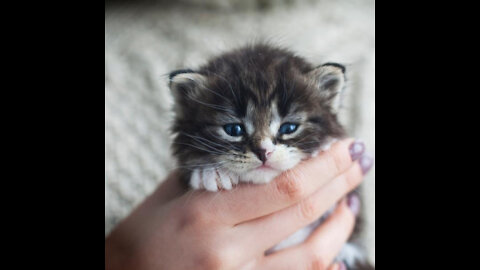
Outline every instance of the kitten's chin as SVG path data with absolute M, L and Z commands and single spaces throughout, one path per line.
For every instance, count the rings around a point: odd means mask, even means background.
M 281 173 L 281 172 L 282 171 L 271 168 L 259 168 L 246 172 L 241 175 L 240 176 L 240 181 L 243 182 L 248 182 L 258 184 L 262 184 L 270 182 L 272 180 Z

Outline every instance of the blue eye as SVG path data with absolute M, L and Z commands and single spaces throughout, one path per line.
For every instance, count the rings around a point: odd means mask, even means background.
M 283 123 L 279 129 L 279 133 L 282 134 L 290 134 L 296 131 L 298 127 L 298 124 L 290 123 Z
M 226 124 L 225 126 L 224 124 L 224 129 L 227 134 L 231 136 L 240 136 L 244 135 L 245 131 L 244 127 L 240 124 Z

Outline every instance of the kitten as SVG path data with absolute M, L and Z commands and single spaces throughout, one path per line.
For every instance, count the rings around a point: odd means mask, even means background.
M 175 134 L 173 150 L 182 171 L 183 181 L 194 189 L 205 189 L 211 191 L 231 189 L 240 182 L 248 182 L 258 184 L 268 183 L 282 172 L 291 168 L 324 148 L 334 139 L 344 137 L 345 131 L 337 119 L 337 113 L 345 80 L 345 67 L 335 63 L 328 63 L 315 67 L 302 58 L 285 49 L 274 47 L 263 43 L 245 47 L 226 53 L 212 59 L 205 65 L 196 70 L 187 69 L 174 71 L 170 75 L 170 86 L 176 103 L 173 130 Z M 354 245 L 347 244 L 337 259 L 345 260 L 350 269 L 374 269 L 370 266 L 357 267 L 358 263 L 365 262 L 363 253 Z M 302 242 L 321 223 L 322 218 L 277 245 L 268 252 L 272 252 Z

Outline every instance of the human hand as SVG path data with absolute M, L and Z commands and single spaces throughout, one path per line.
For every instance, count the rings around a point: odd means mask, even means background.
M 328 150 L 284 173 L 266 185 L 240 185 L 230 191 L 215 192 L 193 191 L 183 192 L 176 173 L 171 174 L 158 188 L 124 220 L 118 225 L 106 239 L 106 269 L 314 269 L 342 269 L 340 264 L 330 265 L 351 233 L 355 220 L 355 210 L 350 209 L 344 196 L 361 183 L 364 174 L 372 166 L 367 157 L 362 155 L 362 148 L 353 154 L 355 147 L 349 147 L 353 140 L 347 139 L 336 143 Z M 296 231 L 316 220 L 340 199 L 341 201 L 336 209 L 324 223 L 316 229 L 304 243 L 266 256 L 264 252 Z

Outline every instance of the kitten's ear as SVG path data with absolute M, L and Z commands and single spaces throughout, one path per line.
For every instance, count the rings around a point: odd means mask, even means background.
M 319 89 L 320 93 L 330 100 L 330 103 L 333 109 L 337 110 L 340 106 L 340 102 L 341 96 L 345 83 L 345 66 L 335 63 L 326 63 L 316 68 L 308 73 L 308 77 L 313 80 L 316 85 Z
M 170 73 L 169 78 L 169 86 L 176 101 L 186 97 L 195 98 L 198 94 L 200 90 L 206 83 L 206 77 L 189 69 L 183 69 L 181 70 L 177 70 Z

